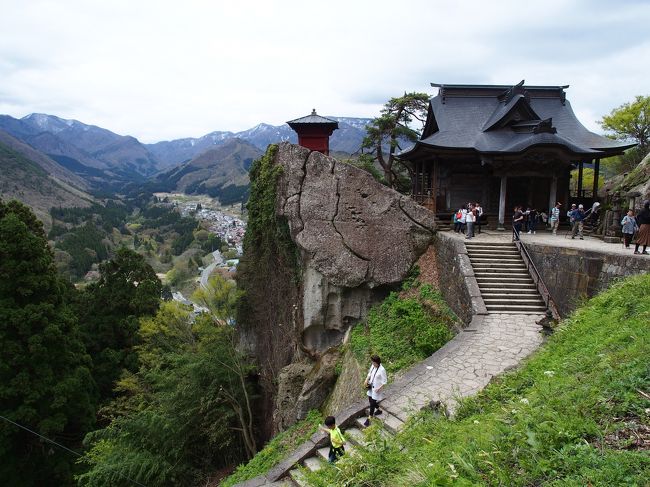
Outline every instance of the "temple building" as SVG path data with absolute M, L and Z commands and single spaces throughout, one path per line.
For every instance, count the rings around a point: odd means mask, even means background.
M 481 202 L 490 226 L 504 227 L 504 222 L 509 221 L 514 205 L 521 205 L 547 212 L 558 200 L 565 205 L 572 202 L 590 205 L 596 196 L 600 160 L 620 154 L 635 144 L 623 144 L 589 131 L 577 119 L 566 97 L 565 86 L 526 86 L 523 81 L 513 86 L 491 85 L 457 85 L 431 84 L 439 89 L 437 96 L 431 99 L 427 118 L 421 138 L 412 146 L 399 154 L 399 158 L 408 164 L 412 171 L 412 195 L 418 202 L 434 211 L 439 218 L 447 220 L 452 213 L 469 202 Z M 585 166 L 594 168 L 594 182 L 591 188 L 583 188 L 583 170 Z M 578 168 L 577 191 L 570 192 L 571 170 Z

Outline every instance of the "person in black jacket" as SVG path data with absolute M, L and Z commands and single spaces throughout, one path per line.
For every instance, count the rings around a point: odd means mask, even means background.
M 643 254 L 649 254 L 646 247 L 650 246 L 650 201 L 645 201 L 643 210 L 638 213 L 636 219 L 639 230 L 636 242 L 634 254 L 640 254 L 639 248 L 642 244 L 643 248 Z

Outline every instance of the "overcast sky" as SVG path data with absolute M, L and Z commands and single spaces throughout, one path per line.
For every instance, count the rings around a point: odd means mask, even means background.
M 650 1 L 548 0 L 541 2 L 510 1 L 364 0 L 292 1 L 254 0 L 242 1 L 202 0 L 0 0 L 0 113 L 20 117 L 37 111 L 96 125 L 149 142 L 202 135 L 215 130 L 244 130 L 261 122 L 277 124 L 308 114 L 314 106 L 321 115 L 373 117 L 387 99 L 411 90 L 436 94 L 430 83 L 514 84 L 525 78 L 527 84 L 571 85 L 567 94 L 578 117 L 590 130 L 599 131 L 597 119 L 637 95 L 650 95 Z

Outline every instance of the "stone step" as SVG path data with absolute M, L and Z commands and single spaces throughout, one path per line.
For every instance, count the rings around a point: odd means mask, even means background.
M 498 304 L 490 305 L 486 304 L 486 307 L 489 313 L 502 313 L 506 314 L 511 311 L 545 312 L 546 310 L 546 305 L 532 305 L 502 304 Z
M 488 255 L 484 256 L 480 256 L 470 255 L 470 262 L 497 262 L 514 263 L 523 262 L 523 259 L 519 256 L 507 256 L 509 257 L 491 256 Z
M 346 439 L 350 443 L 360 446 L 364 446 L 366 443 L 364 435 L 362 430 L 356 427 L 352 427 L 345 430 L 344 435 Z
M 541 297 L 533 298 L 515 298 L 511 297 L 501 298 L 484 297 L 484 302 L 487 307 L 494 305 L 540 305 L 538 304 L 544 305 L 544 302 Z
M 480 269 L 489 269 L 500 268 L 504 270 L 511 270 L 527 269 L 523 262 L 512 262 L 512 263 L 500 261 L 493 262 L 472 262 L 473 266 L 475 270 Z
M 512 287 L 508 288 L 500 287 L 483 287 L 479 286 L 480 291 L 483 296 L 492 295 L 502 295 L 507 296 L 519 294 L 530 295 L 537 295 L 538 291 L 533 285 L 532 287 L 523 289 L 518 287 Z
M 304 460 L 303 463 L 306 468 L 314 472 L 319 470 L 323 468 L 324 464 L 322 460 L 319 456 L 313 456 Z
M 370 421 L 381 421 L 386 429 L 392 434 L 396 434 L 404 425 L 402 421 L 389 413 L 383 409 L 383 414 L 372 419 Z M 356 419 L 356 423 L 358 427 L 364 428 L 366 427 L 364 423 L 368 418 L 364 416 Z
M 515 248 L 514 243 L 510 242 L 478 242 L 467 242 L 464 244 L 468 247 L 487 248 Z
M 521 255 L 519 251 L 515 249 L 510 249 L 502 248 L 504 249 L 494 248 L 474 248 L 470 247 L 466 249 L 469 255 L 470 254 L 478 255 L 483 254 L 508 255 Z
M 329 446 L 321 448 L 317 449 L 317 456 L 321 459 L 325 461 L 329 461 Z M 347 429 L 344 433 L 344 437 L 348 440 L 344 446 L 345 450 L 345 454 L 355 454 L 355 450 L 354 446 L 350 443 L 349 438 L 346 436 L 348 432 Z
M 310 485 L 307 481 L 303 472 L 296 467 L 289 472 L 289 477 L 296 486 L 301 487 L 310 487 Z
M 495 273 L 491 273 L 487 273 L 479 274 L 474 274 L 480 287 L 481 283 L 488 284 L 494 283 L 515 284 L 529 284 L 534 283 L 532 279 L 529 274 L 514 275 L 511 273 L 506 273 L 499 275 Z
M 289 478 L 287 479 L 280 480 L 270 483 L 264 484 L 265 487 L 294 487 L 299 484 L 297 484 Z
M 514 278 L 530 276 L 528 272 L 525 268 L 523 269 L 518 268 L 512 269 L 491 268 L 487 267 L 478 267 L 474 269 L 475 277 L 509 277 Z

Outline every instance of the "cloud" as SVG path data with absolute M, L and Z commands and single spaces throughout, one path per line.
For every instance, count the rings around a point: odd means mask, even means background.
M 330 1 L 325 4 L 292 0 L 233 2 L 151 0 L 99 2 L 76 0 L 33 0 L 26 2 L 0 0 L 0 78 L 0 112 L 18 116 L 40 111 L 95 124 L 123 134 L 131 134 L 147 142 L 204 134 L 214 130 L 242 130 L 261 122 L 277 124 L 307 114 L 314 107 L 324 115 L 375 116 L 385 100 L 409 90 L 436 93 L 429 83 L 515 83 L 522 79 L 535 84 L 571 84 L 568 96 L 585 125 L 598 130 L 594 120 L 648 89 L 641 83 L 650 76 L 650 67 L 643 60 L 650 58 L 646 29 L 650 16 L 650 4 L 632 1 L 618 2 L 614 9 L 609 2 L 547 0 L 544 6 L 512 0 L 493 2 L 436 2 L 412 0 L 396 4 L 388 0 Z

